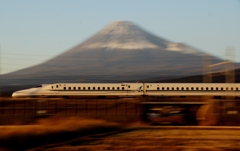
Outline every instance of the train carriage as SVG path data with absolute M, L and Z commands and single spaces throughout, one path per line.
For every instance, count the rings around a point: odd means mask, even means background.
M 58 83 L 54 84 L 45 84 L 29 89 L 14 92 L 11 97 L 57 97 L 76 96 L 135 96 L 140 95 L 142 94 L 142 90 L 143 84 L 141 83 Z
M 12 97 L 58 97 L 81 96 L 120 96 L 118 97 L 127 96 L 186 96 L 211 96 L 215 97 L 228 96 L 240 96 L 240 84 L 232 83 L 57 83 L 53 84 L 43 84 L 34 88 L 17 91 L 12 94 Z

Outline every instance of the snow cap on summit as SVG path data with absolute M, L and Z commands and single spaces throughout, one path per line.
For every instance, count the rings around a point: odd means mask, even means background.
M 70 52 L 79 53 L 77 52 L 84 51 L 92 50 L 94 49 L 99 50 L 101 49 L 119 51 L 130 51 L 149 50 L 168 51 L 176 51 L 183 54 L 196 54 L 201 56 L 202 52 L 187 45 L 182 43 L 176 43 L 172 42 L 160 37 L 158 37 L 146 31 L 140 27 L 136 25 L 130 21 L 114 21 L 109 24 L 97 33 L 81 44 L 70 50 Z
M 131 22 L 129 21 L 115 21 L 107 25 L 107 26 L 85 42 L 84 43 L 84 47 L 87 48 L 101 48 L 114 49 L 129 50 L 144 49 L 165 48 L 168 44 L 169 42 L 163 39 L 161 39 L 145 31 Z M 158 41 L 158 43 L 155 42 Z

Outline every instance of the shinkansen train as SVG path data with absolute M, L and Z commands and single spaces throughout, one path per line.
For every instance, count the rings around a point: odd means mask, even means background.
M 153 96 L 211 96 L 215 97 L 228 96 L 233 96 L 240 97 L 240 84 L 234 83 L 56 83 L 54 84 L 43 84 L 33 88 L 17 91 L 12 94 L 12 97 L 67 97 L 76 96 L 80 97 L 89 96 L 101 97 L 114 96 L 122 97 Z

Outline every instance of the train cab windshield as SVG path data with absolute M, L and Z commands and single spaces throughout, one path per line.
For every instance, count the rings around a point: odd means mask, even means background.
M 32 88 L 37 88 L 42 87 L 42 85 L 38 85 Z

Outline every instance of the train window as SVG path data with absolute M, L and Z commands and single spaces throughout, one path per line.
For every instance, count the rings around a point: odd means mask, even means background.
M 162 87 L 162 90 L 164 90 L 164 87 Z
M 95 87 L 93 87 L 93 90 L 95 90 Z
M 213 86 L 212 88 L 211 86 L 211 90 L 214 90 Z
M 73 87 L 74 90 L 76 90 L 76 87 Z
M 183 87 L 180 89 L 184 90 L 184 87 Z
M 167 87 L 167 90 L 169 90 L 169 87 Z
M 117 87 L 117 91 L 118 90 L 121 88 Z
M 196 86 L 196 90 L 199 90 L 198 86 L 197 88 Z
M 191 90 L 194 90 L 194 87 L 192 87 Z
M 218 87 L 216 87 L 216 90 L 218 90 Z
M 208 90 L 208 87 L 206 87 L 206 90 Z
M 172 87 L 172 90 L 174 90 L 174 87 Z
M 116 88 L 112 87 L 112 91 L 113 90 Z
M 89 90 L 92 88 L 88 87 L 88 91 Z
M 159 90 L 159 87 L 157 87 L 157 90 Z
M 110 87 L 107 87 L 108 90 L 110 90 Z
M 100 87 L 98 87 L 98 90 L 100 90 Z
M 186 90 L 189 90 L 188 86 L 187 88 L 186 86 Z
M 78 87 L 78 90 L 82 89 L 80 88 L 82 87 Z
M 71 90 L 71 87 L 68 87 L 69 90 Z
M 124 87 L 122 87 L 122 90 L 124 90 Z
M 128 88 L 130 88 L 130 85 L 128 85 Z
M 83 90 L 85 90 L 85 87 L 83 87 Z
M 103 90 L 105 90 L 105 87 L 102 87 Z
M 177 87 L 176 90 L 179 90 L 179 87 Z
M 66 90 L 66 87 L 64 87 L 64 90 Z

